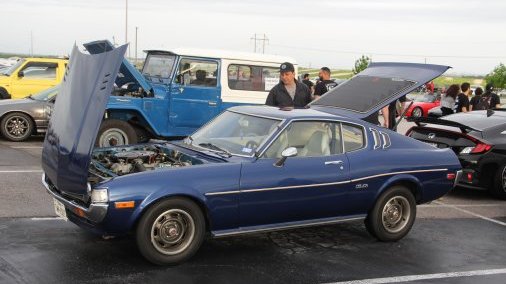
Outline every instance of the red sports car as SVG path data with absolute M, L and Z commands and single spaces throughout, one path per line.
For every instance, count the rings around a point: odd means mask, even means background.
M 432 93 L 426 93 L 426 94 L 416 97 L 406 113 L 406 117 L 423 117 L 421 116 L 427 117 L 428 111 L 431 109 L 440 105 L 440 95 Z M 405 104 L 410 105 L 410 101 Z

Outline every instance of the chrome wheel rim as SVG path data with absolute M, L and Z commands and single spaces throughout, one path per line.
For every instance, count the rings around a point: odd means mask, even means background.
M 395 196 L 388 200 L 383 208 L 382 213 L 382 222 L 383 226 L 387 232 L 392 233 L 397 233 L 404 229 L 408 223 L 411 215 L 411 210 L 409 202 L 405 197 L 401 196 Z
M 420 117 L 422 116 L 422 112 L 420 108 L 416 108 L 413 110 L 413 114 L 411 114 L 415 117 Z
M 29 123 L 24 117 L 18 116 L 13 116 L 7 120 L 4 127 L 5 133 L 6 133 L 10 136 L 16 138 L 21 138 L 27 135 L 29 130 Z
M 123 130 L 116 128 L 112 128 L 103 132 L 99 140 L 99 146 L 102 147 L 107 147 L 114 146 L 125 145 L 129 144 L 128 136 L 127 135 Z
M 156 250 L 161 253 L 167 255 L 173 255 L 178 254 L 187 249 L 194 239 L 195 233 L 195 224 L 193 219 L 188 213 L 183 210 L 177 209 L 170 209 L 159 215 L 159 217 L 155 220 L 151 229 L 151 241 Z

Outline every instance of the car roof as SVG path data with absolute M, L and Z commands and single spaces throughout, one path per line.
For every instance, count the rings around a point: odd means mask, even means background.
M 284 120 L 287 119 L 333 119 L 344 118 L 346 117 L 319 111 L 314 109 L 306 108 L 297 108 L 293 109 L 283 110 L 278 107 L 266 106 L 237 106 L 227 109 L 230 111 L 258 116 L 262 116 L 271 118 Z
M 203 57 L 215 58 L 228 59 L 243 60 L 248 61 L 271 62 L 278 63 L 289 62 L 296 65 L 296 60 L 293 58 L 285 56 L 274 55 L 254 53 L 232 51 L 224 50 L 206 49 L 184 48 L 177 48 L 170 50 L 145 50 L 145 52 L 156 53 L 164 53 L 184 56 Z

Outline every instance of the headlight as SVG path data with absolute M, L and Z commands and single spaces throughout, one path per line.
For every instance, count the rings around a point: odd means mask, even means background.
M 107 203 L 108 201 L 108 190 L 106 189 L 93 189 L 91 192 L 91 202 L 94 203 Z

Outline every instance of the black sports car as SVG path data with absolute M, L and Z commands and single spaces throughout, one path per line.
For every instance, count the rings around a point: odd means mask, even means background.
M 466 113 L 459 113 L 439 118 L 409 118 L 408 120 L 416 122 L 417 126 L 412 127 L 405 135 L 427 143 L 439 148 L 451 147 L 457 155 L 463 168 L 463 173 L 457 181 L 458 186 L 469 188 L 484 189 L 488 190 L 495 196 L 502 199 L 506 199 L 506 108 L 485 111 L 474 111 Z

